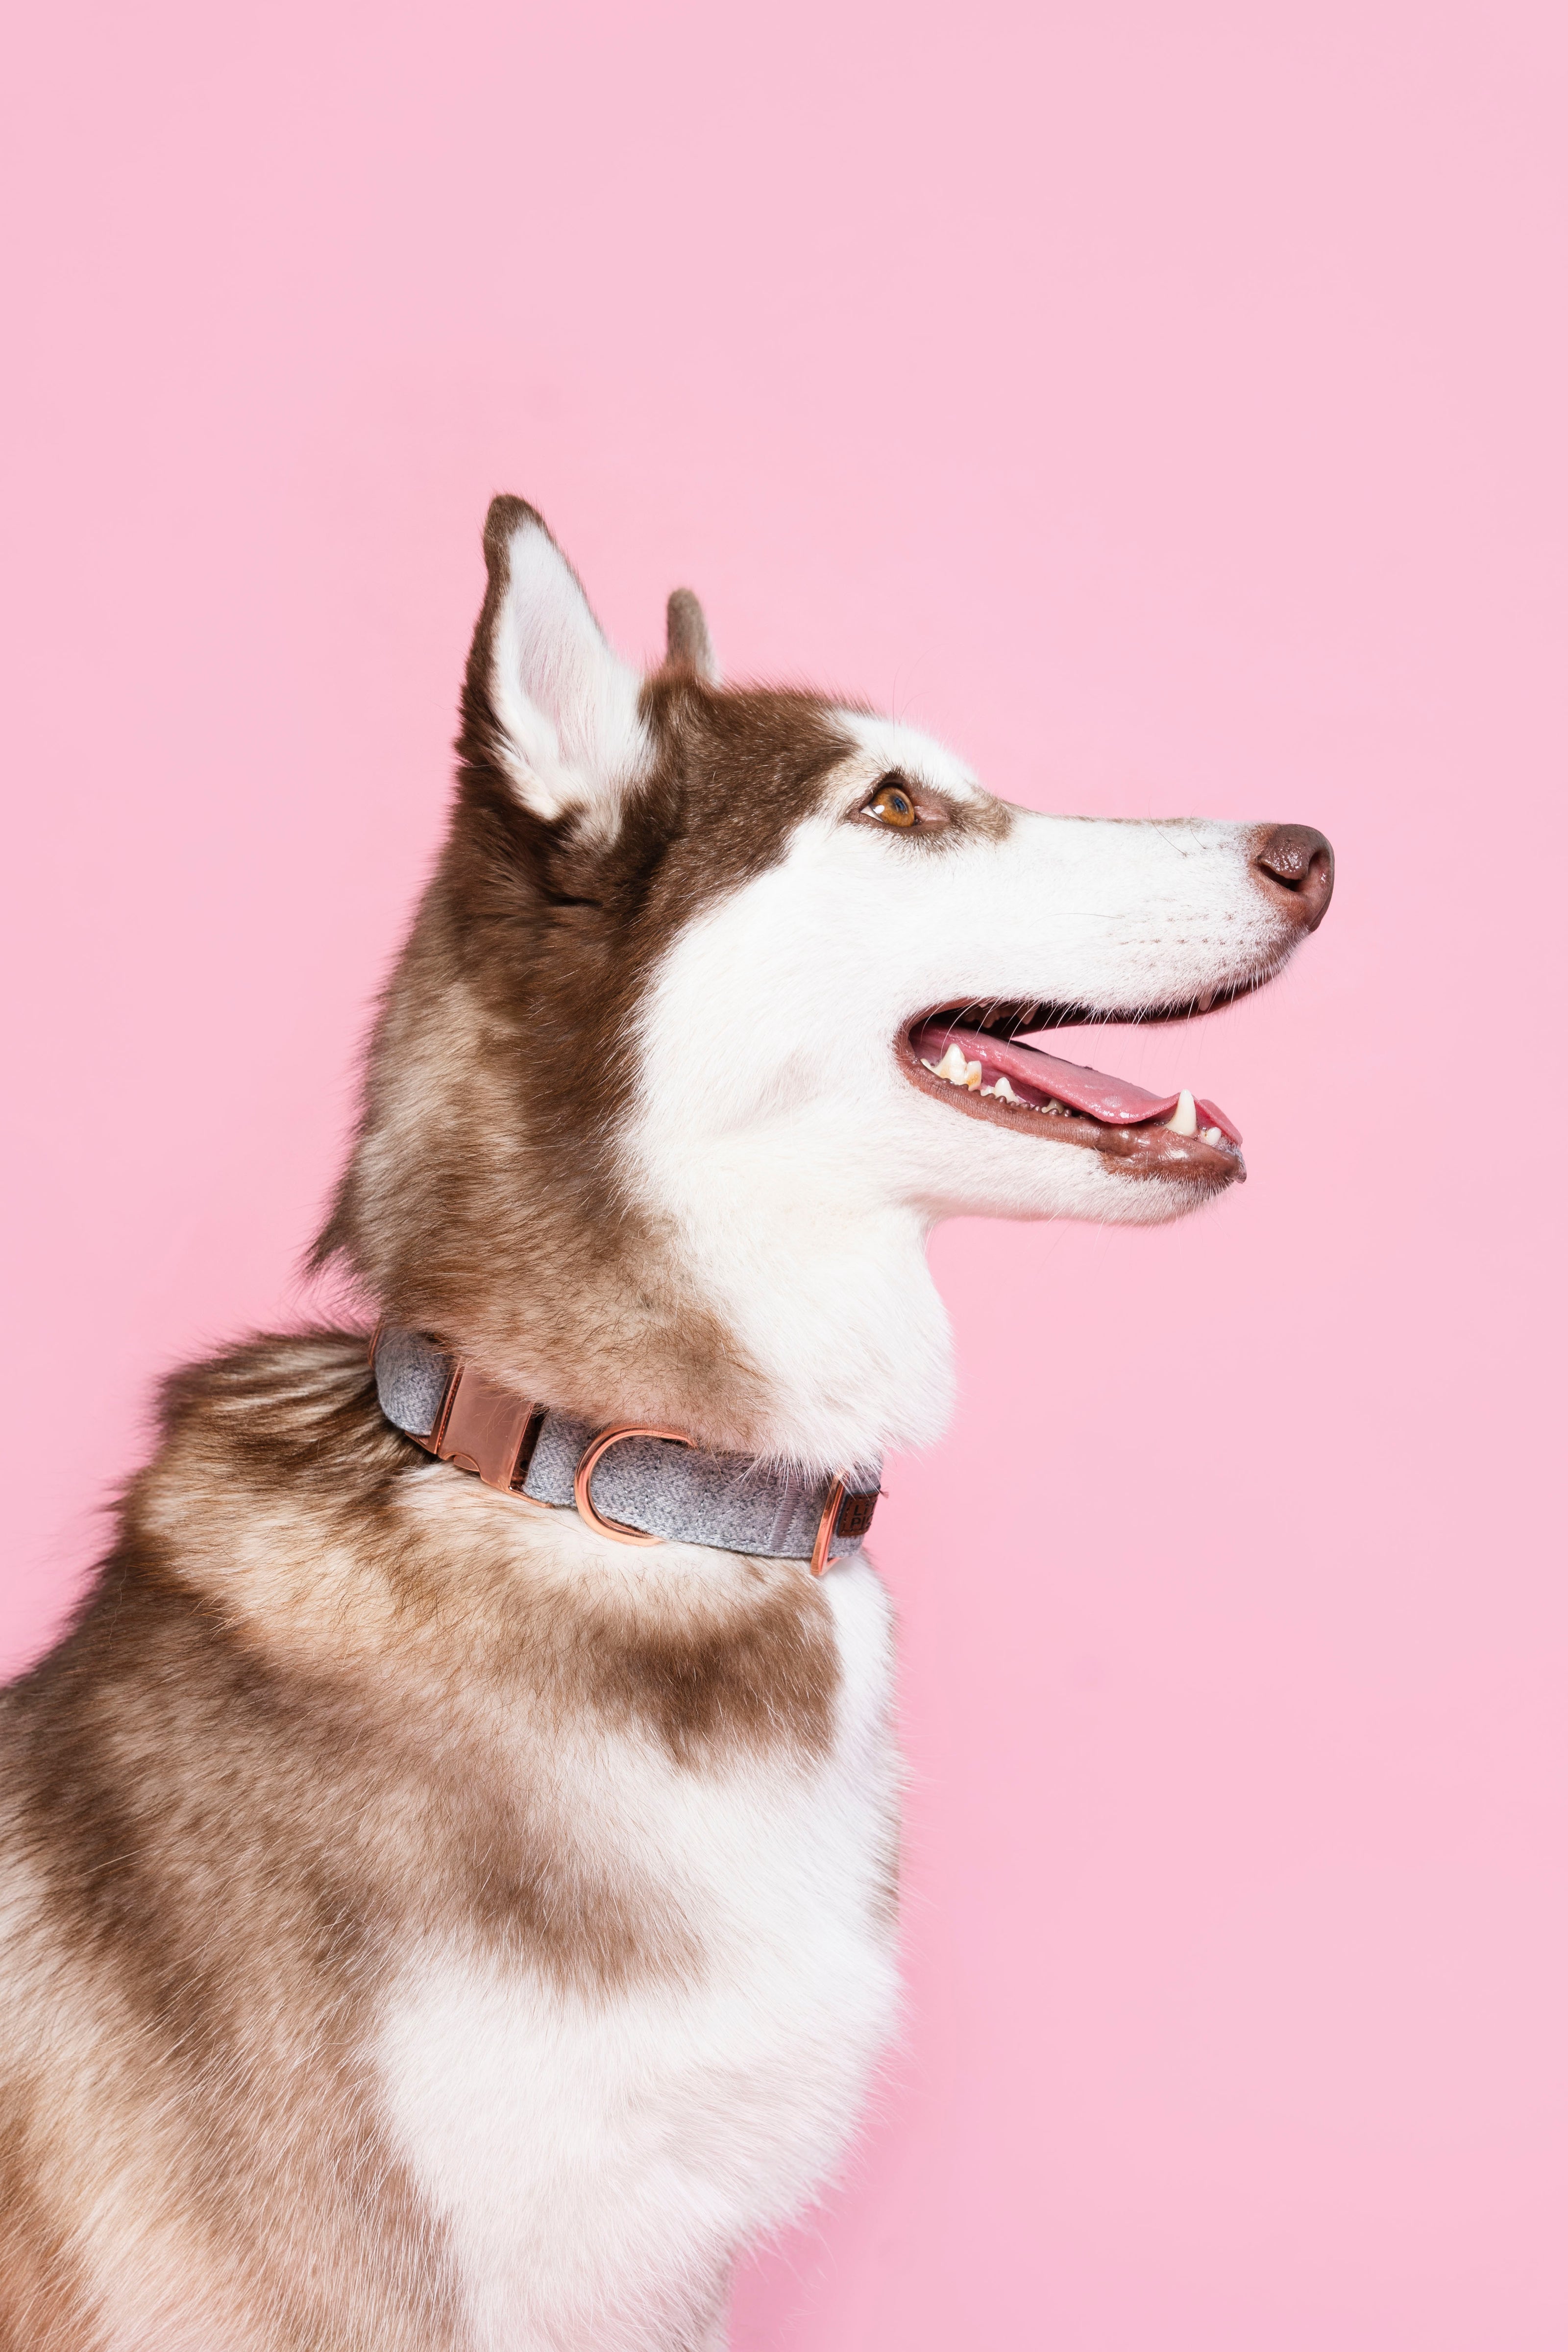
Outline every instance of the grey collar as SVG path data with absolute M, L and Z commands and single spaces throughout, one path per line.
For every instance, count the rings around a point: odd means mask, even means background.
M 809 1562 L 815 1575 L 858 1551 L 872 1519 L 879 1491 L 880 1462 L 816 1480 L 751 1456 L 703 1451 L 679 1432 L 626 1423 L 604 1427 L 516 1396 L 423 1334 L 383 1324 L 372 1342 L 371 1358 L 381 1408 L 387 1419 L 427 1451 L 526 1503 L 575 1509 L 602 1536 L 637 1546 L 668 1541 Z

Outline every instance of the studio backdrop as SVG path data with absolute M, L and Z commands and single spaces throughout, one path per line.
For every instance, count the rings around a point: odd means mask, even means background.
M 86 7 L 62 0 L 12 32 L 5 174 L 5 1663 L 19 1666 L 61 1621 L 100 1539 L 102 1504 L 143 1454 L 156 1376 L 242 1329 L 328 1310 L 298 1274 L 343 1153 L 366 1019 L 441 833 L 486 500 L 513 489 L 543 510 L 628 655 L 653 654 L 672 585 L 700 592 L 728 676 L 822 683 L 930 727 L 1006 797 L 1058 812 L 1302 819 L 1335 842 L 1334 914 L 1281 984 L 1169 1046 L 1157 1030 L 1119 1041 L 1114 1068 L 1157 1091 L 1191 1083 L 1244 1129 L 1249 1183 L 1173 1230 L 954 1225 L 933 1246 L 960 1348 L 961 1408 L 934 1453 L 890 1463 L 873 1545 L 900 1616 L 907 2013 L 869 2126 L 837 2192 L 741 2283 L 744 2352 L 1557 2352 L 1568 2339 L 1564 1634 L 1559 1407 L 1563 1142 L 1556 983 L 1563 875 L 1563 31 L 1561 12 L 1519 5 L 832 5 Z

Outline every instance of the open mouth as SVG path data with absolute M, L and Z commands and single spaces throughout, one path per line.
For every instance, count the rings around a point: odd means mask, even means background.
M 1217 1105 L 1185 1089 L 1161 1097 L 1133 1084 L 1020 1042 L 1021 1034 L 1106 1018 L 1089 1008 L 990 1002 L 951 1005 L 918 1015 L 900 1035 L 900 1058 L 911 1081 L 951 1107 L 1021 1132 L 1094 1150 L 1115 1160 L 1127 1174 L 1179 1175 L 1212 1187 L 1246 1180 L 1239 1129 Z M 1184 1010 L 1152 1010 L 1149 1020 L 1172 1021 L 1209 1010 L 1215 1000 L 1209 997 Z

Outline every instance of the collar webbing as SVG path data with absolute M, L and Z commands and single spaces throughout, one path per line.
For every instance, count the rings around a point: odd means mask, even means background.
M 756 1556 L 808 1560 L 814 1575 L 858 1549 L 871 1521 L 879 1492 L 880 1463 L 814 1478 L 752 1456 L 704 1451 L 679 1432 L 622 1423 L 605 1428 L 514 1394 L 419 1332 L 383 1324 L 371 1345 L 380 1407 L 388 1420 L 426 1450 L 516 1498 L 545 1507 L 574 1507 L 595 1530 L 617 1541 L 643 1545 L 666 1541 L 715 1548 Z

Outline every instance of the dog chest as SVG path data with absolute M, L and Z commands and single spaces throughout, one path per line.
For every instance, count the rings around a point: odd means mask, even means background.
M 896 1831 L 898 1767 L 889 1734 L 889 1611 L 875 1572 L 858 1562 L 826 1580 L 841 1668 L 831 1752 L 814 1760 L 754 1753 L 698 1769 L 650 1755 L 647 1745 L 607 1736 L 572 1765 L 592 1840 L 614 1839 L 633 1878 L 676 1931 L 652 1939 L 647 1965 L 596 1983 L 461 1942 L 420 1952 L 404 1970 L 385 2014 L 378 2053 L 386 2106 L 398 2148 L 446 2228 L 479 2342 L 499 2347 L 564 2340 L 592 2314 L 595 2346 L 650 2344 L 698 2310 L 739 2243 L 795 2210 L 835 2162 L 858 2114 L 868 2072 L 892 2025 L 897 1990 L 888 1880 Z

